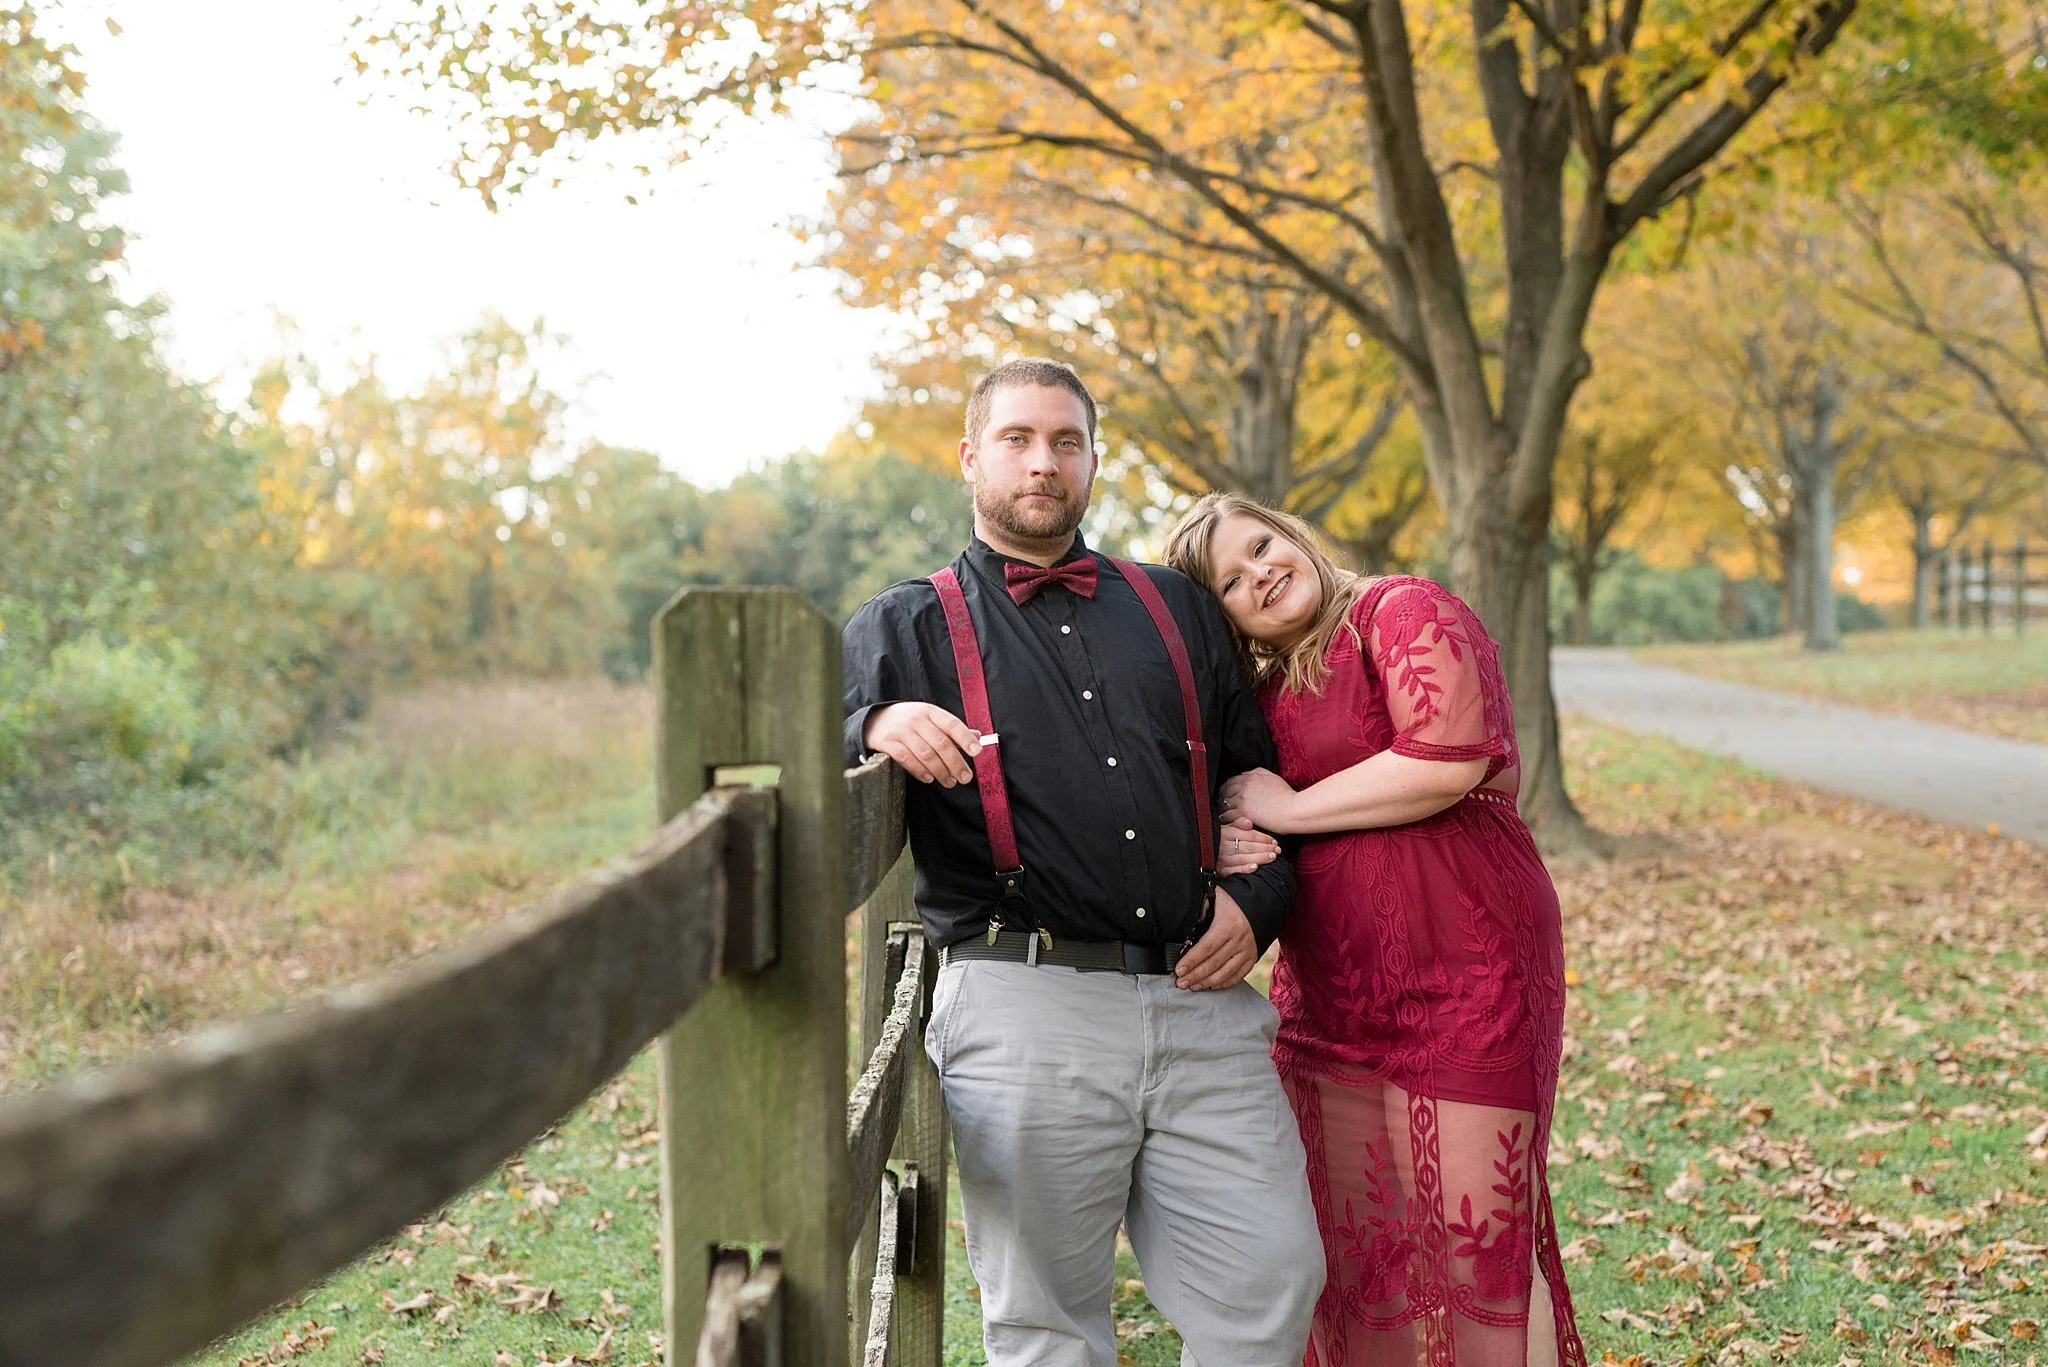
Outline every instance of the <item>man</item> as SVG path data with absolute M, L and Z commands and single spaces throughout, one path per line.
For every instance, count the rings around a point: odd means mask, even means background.
M 1244 977 L 1279 931 L 1294 891 L 1285 859 L 1216 879 L 1213 799 L 1224 778 L 1254 767 L 1278 767 L 1270 736 L 1237 666 L 1224 617 L 1208 593 L 1176 573 L 1093 554 L 1077 536 L 1096 470 L 1096 404 L 1072 369 L 1054 361 L 1004 364 L 973 388 L 958 456 L 975 504 L 975 538 L 947 571 L 883 591 L 845 629 L 848 759 L 886 753 L 913 777 L 907 812 L 922 922 L 943 956 L 925 1043 L 943 1079 L 990 1367 L 1114 1367 L 1118 1357 L 1111 1310 L 1116 1228 L 1127 1228 L 1153 1301 L 1183 1335 L 1186 1365 L 1297 1367 L 1325 1270 L 1299 1138 L 1269 1055 L 1275 1015 Z

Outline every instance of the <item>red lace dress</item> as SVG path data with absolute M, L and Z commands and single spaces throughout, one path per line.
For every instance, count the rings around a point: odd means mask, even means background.
M 1327 654 L 1331 676 L 1320 694 L 1294 694 L 1271 682 L 1261 695 L 1288 782 L 1299 790 L 1384 750 L 1426 760 L 1488 760 L 1481 787 L 1440 814 L 1403 826 L 1310 837 L 1298 857 L 1299 889 L 1271 986 L 1281 1024 L 1274 1055 L 1298 1118 L 1329 1269 L 1306 1359 L 1309 1365 L 1585 1363 L 1561 1267 L 1545 1169 L 1561 1042 L 1564 982 L 1558 898 L 1516 808 L 1518 757 L 1497 648 L 1466 604 L 1429 580 L 1394 576 L 1369 585 Z

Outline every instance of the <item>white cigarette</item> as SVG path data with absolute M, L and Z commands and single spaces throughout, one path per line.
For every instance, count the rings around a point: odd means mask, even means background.
M 999 744 L 999 733 L 989 733 L 979 736 L 979 743 L 983 745 L 995 745 Z

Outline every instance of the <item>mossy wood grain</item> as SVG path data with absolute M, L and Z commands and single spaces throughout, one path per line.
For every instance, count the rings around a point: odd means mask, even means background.
M 690 1362 L 701 1332 L 713 1253 L 720 1244 L 760 1243 L 780 1250 L 786 1361 L 793 1367 L 844 1367 L 847 1336 L 844 917 L 854 903 L 848 895 L 839 640 L 831 623 L 793 591 L 692 589 L 679 594 L 654 622 L 658 720 L 657 793 L 663 817 L 695 800 L 722 766 L 775 765 L 779 772 L 777 959 L 760 973 L 722 982 L 661 1041 L 664 1309 L 670 1362 Z

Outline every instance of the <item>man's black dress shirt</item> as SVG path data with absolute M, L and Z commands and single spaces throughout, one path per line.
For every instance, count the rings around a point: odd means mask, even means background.
M 1195 830 L 1183 700 L 1164 642 L 1139 597 L 1106 557 L 1098 556 L 1098 589 L 1092 600 L 1053 584 L 1019 607 L 1005 589 L 1004 566 L 1013 562 L 976 538 L 953 565 L 977 631 L 1026 884 L 1030 927 L 1077 940 L 1177 944 L 1196 929 L 1206 902 Z M 847 762 L 859 763 L 867 715 L 876 705 L 922 700 L 964 716 L 958 677 L 941 602 L 929 579 L 897 583 L 861 607 L 844 630 Z M 972 782 L 951 788 L 910 782 L 907 826 L 917 867 L 916 902 L 930 939 L 943 946 L 983 932 L 999 906 L 998 887 L 978 787 Z M 1211 595 L 1174 570 L 1146 566 L 1186 640 L 1202 708 L 1213 801 L 1225 778 L 1255 767 L 1278 768 L 1273 741 L 1235 658 L 1225 618 Z M 1276 938 L 1294 897 L 1294 870 L 1284 857 L 1250 873 L 1220 880 L 1249 919 L 1262 950 Z M 1007 929 L 1025 929 L 1013 905 L 1000 912 Z M 1065 561 L 1093 555 L 1078 538 Z

